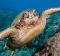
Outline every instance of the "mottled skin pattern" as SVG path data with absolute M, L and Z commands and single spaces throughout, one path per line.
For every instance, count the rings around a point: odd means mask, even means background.
M 30 41 L 35 37 L 40 34 L 43 29 L 45 28 L 46 22 L 46 18 L 51 15 L 51 14 L 60 10 L 60 8 L 53 8 L 51 9 L 45 10 L 39 18 L 39 16 L 34 9 L 24 11 L 24 13 L 23 13 L 21 18 L 20 18 L 19 22 L 12 27 L 9 28 L 0 33 L 0 40 L 1 40 L 6 37 L 9 36 L 8 40 L 7 38 L 7 43 L 4 48 L 4 49 L 8 49 L 8 48 L 12 49 L 16 49 L 19 48 L 25 44 L 26 44 Z M 13 52 L 12 52 L 11 56 L 12 56 Z M 18 16 L 18 18 L 19 18 L 19 17 Z

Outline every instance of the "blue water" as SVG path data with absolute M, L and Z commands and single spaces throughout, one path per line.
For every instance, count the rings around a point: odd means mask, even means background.
M 35 8 L 38 12 L 39 13 L 40 13 L 46 9 L 56 7 L 60 7 L 60 0 L 0 0 L 0 8 L 7 8 L 16 9 L 20 11 L 22 11 L 29 8 Z

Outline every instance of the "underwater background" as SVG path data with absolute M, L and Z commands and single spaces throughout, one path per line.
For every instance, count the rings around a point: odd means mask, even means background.
M 0 32 L 7 28 L 11 26 L 11 24 L 16 17 L 21 11 L 32 8 L 37 9 L 35 10 L 39 13 L 37 14 L 40 14 L 45 10 L 49 8 L 60 7 L 60 0 L 0 0 Z M 46 27 L 45 28 L 39 36 L 37 36 L 34 40 L 33 38 L 33 43 L 35 44 L 31 45 L 27 44 L 22 47 L 17 51 L 19 52 L 15 52 L 14 55 L 15 56 L 33 56 L 33 55 L 37 49 L 41 47 L 42 45 L 43 47 L 43 44 L 47 41 L 48 41 L 49 38 L 53 37 L 56 33 L 60 31 L 60 11 L 57 12 L 53 14 L 48 18 L 47 19 Z M 6 39 L 4 39 L 0 41 L 0 56 L 10 56 L 11 50 L 3 50 L 3 48 L 6 42 Z

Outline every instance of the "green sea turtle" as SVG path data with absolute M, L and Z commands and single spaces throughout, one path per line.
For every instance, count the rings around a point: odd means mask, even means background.
M 45 28 L 46 22 L 46 18 L 51 15 L 51 14 L 60 10 L 60 8 L 50 8 L 52 9 L 45 10 L 41 15 L 41 16 L 38 15 L 35 9 L 32 9 L 26 10 L 19 14 L 13 22 L 11 26 L 11 27 L 8 28 L 4 30 L 0 33 L 0 40 L 5 39 L 3 38 L 8 37 L 7 40 L 7 42 L 4 48 L 5 49 L 9 49 L 7 48 L 13 49 L 17 49 L 31 41 L 31 40 L 41 33 L 44 28 Z M 12 51 L 11 56 L 13 55 L 14 51 Z

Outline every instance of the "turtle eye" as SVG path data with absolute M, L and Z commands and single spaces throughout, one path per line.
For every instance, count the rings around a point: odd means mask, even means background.
M 24 14 L 24 18 L 29 18 L 28 12 L 25 12 Z
M 32 12 L 34 16 L 37 16 L 38 15 L 35 9 L 33 9 Z
M 35 17 L 36 16 L 38 15 L 36 11 L 33 13 Z

